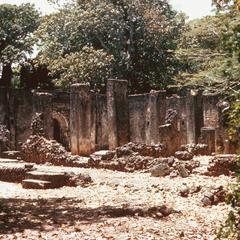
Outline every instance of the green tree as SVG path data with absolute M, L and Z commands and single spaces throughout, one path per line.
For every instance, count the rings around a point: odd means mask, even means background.
M 26 58 L 28 54 L 32 53 L 34 44 L 32 36 L 33 31 L 38 27 L 39 21 L 39 14 L 37 10 L 35 10 L 34 6 L 29 4 L 23 4 L 19 6 L 7 4 L 0 4 L 0 63 L 2 70 L 2 74 L 0 81 L 1 86 L 9 87 L 11 85 L 12 73 L 12 64 L 17 63 Z
M 56 13 L 46 17 L 41 24 L 37 32 L 37 36 L 40 40 L 41 50 L 39 54 L 40 61 L 48 64 L 53 75 L 59 79 L 61 84 L 63 76 L 69 82 L 73 81 L 72 76 L 78 76 L 77 70 L 87 73 L 89 66 L 89 58 L 85 59 L 83 52 L 86 47 L 92 50 L 92 56 L 100 53 L 107 56 L 107 59 L 111 59 L 111 63 L 101 62 L 102 58 L 94 57 L 96 61 L 92 61 L 91 66 L 93 71 L 97 72 L 91 76 L 98 76 L 98 71 L 97 64 L 108 66 L 112 77 L 129 79 L 129 84 L 132 91 L 146 91 L 152 88 L 163 88 L 169 83 L 176 71 L 176 63 L 175 52 L 184 21 L 183 17 L 179 16 L 166 1 L 152 0 L 151 1 L 141 0 L 136 1 L 124 0 L 119 1 L 113 0 L 91 0 L 89 1 L 79 0 L 61 9 Z M 71 61 L 72 68 L 67 70 L 63 63 L 69 63 L 70 57 L 74 57 L 75 61 Z M 57 73 L 58 69 L 53 65 L 60 66 L 61 74 Z M 83 75 L 77 80 L 86 79 L 91 80 Z M 91 79 L 94 82 L 104 82 L 104 79 L 98 81 Z M 81 62 L 81 69 L 78 68 L 78 62 Z M 63 60 L 67 57 L 67 61 Z M 62 73 L 66 70 L 66 74 Z

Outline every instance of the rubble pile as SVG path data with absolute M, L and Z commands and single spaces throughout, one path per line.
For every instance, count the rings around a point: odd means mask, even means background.
M 37 135 L 31 135 L 27 141 L 23 144 L 22 149 L 22 159 L 27 162 L 37 163 L 38 164 L 51 163 L 55 165 L 57 165 L 70 166 L 74 164 L 74 161 L 77 161 L 78 156 L 71 156 L 61 144 L 54 140 L 48 140 L 45 138 L 41 136 Z
M 199 167 L 200 163 L 200 162 L 196 160 L 186 161 L 182 161 L 173 157 L 168 157 L 170 158 L 161 158 L 158 160 L 160 163 L 156 165 L 151 169 L 150 168 L 151 176 L 158 177 L 163 177 L 168 175 L 172 178 L 179 176 L 183 177 L 184 178 L 189 176 L 195 168 Z
M 10 138 L 10 133 L 6 126 L 4 125 L 0 125 L 0 152 L 9 150 L 9 148 L 10 142 L 9 144 Z
M 138 143 L 134 143 L 130 142 L 130 143 L 116 149 L 117 158 L 118 157 L 120 157 L 133 154 L 134 153 L 136 153 L 142 156 L 145 156 L 157 158 L 165 155 L 165 153 L 166 147 L 162 144 L 150 145 Z
M 151 172 L 153 176 L 163 176 L 170 175 L 173 177 L 179 175 L 183 177 L 187 177 L 191 173 L 193 169 L 199 166 L 199 162 L 192 159 L 193 157 L 191 153 L 187 153 L 192 157 L 182 160 L 172 157 L 163 157 L 162 152 L 164 151 L 164 147 L 161 145 L 150 145 L 130 143 L 111 151 L 98 151 L 91 155 L 88 163 L 90 167 L 107 169 L 127 172 L 142 171 L 147 172 Z
M 216 176 L 225 175 L 229 176 L 235 173 L 239 168 L 238 162 L 237 159 L 237 155 L 231 154 L 233 155 L 228 154 L 226 155 L 217 155 L 211 159 L 209 163 L 207 175 L 212 176 Z
M 185 144 L 187 145 L 183 145 L 180 147 L 180 151 L 186 151 L 194 155 L 195 156 L 204 155 L 208 155 L 208 148 L 207 144 Z
M 69 174 L 68 179 L 66 183 L 67 186 L 76 187 L 76 186 L 87 187 L 91 184 L 93 183 L 93 181 L 90 175 L 86 174 L 78 174 L 78 175 L 71 173 L 73 174 Z

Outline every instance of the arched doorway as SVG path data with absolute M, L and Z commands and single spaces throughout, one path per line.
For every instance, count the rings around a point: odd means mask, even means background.
M 68 123 L 64 115 L 58 112 L 56 112 L 54 111 L 52 115 L 53 123 L 53 136 L 54 140 L 55 140 L 64 146 L 68 151 L 70 150 L 69 143 L 69 130 Z

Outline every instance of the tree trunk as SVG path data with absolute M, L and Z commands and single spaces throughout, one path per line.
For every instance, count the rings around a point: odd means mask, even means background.
M 12 71 L 11 64 L 4 64 L 2 70 L 2 77 L 0 81 L 0 87 L 11 87 L 11 83 L 12 75 L 13 74 Z

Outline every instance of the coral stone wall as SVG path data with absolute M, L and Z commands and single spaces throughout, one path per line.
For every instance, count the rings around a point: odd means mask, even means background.
M 189 143 L 196 144 L 200 142 L 209 145 L 209 153 L 219 148 L 219 144 L 223 151 L 226 135 L 220 121 L 219 110 L 217 106 L 220 98 L 216 95 L 203 95 L 198 91 L 190 91 L 184 96 L 176 96 L 166 97 L 166 91 L 152 91 L 149 93 L 137 95 L 127 95 L 127 81 L 121 80 L 108 80 L 107 93 L 104 95 L 92 91 L 88 85 L 84 84 L 76 84 L 72 85 L 69 92 L 58 92 L 60 91 L 48 92 L 30 91 L 22 89 L 15 90 L 0 88 L 0 124 L 6 125 L 10 132 L 11 146 L 12 150 L 20 149 L 22 143 L 24 143 L 31 134 L 31 125 L 32 117 L 37 113 L 41 113 L 43 120 L 43 134 L 48 139 L 55 139 L 73 154 L 88 155 L 97 150 L 106 149 L 112 149 L 129 142 L 142 143 L 150 145 L 165 144 L 170 154 L 179 149 L 181 145 Z M 215 141 L 211 144 L 209 141 Z

